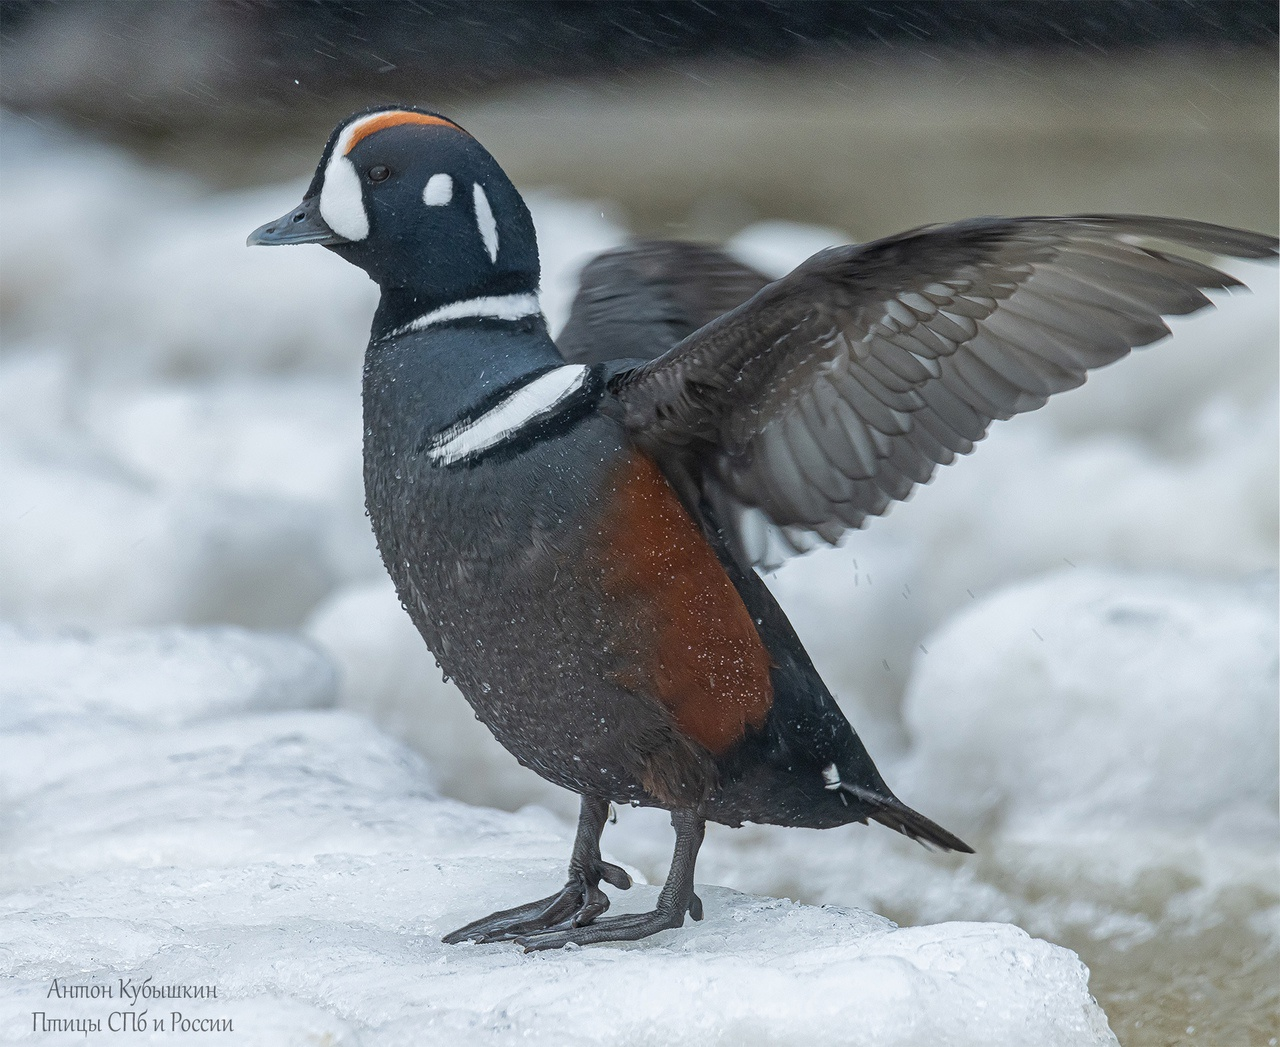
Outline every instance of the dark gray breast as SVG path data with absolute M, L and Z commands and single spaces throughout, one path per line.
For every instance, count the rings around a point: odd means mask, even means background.
M 625 753 L 644 750 L 670 726 L 664 712 L 652 703 L 610 682 L 616 666 L 613 639 L 628 627 L 602 586 L 600 564 L 587 555 L 606 509 L 607 477 L 629 454 L 621 424 L 595 409 L 604 386 L 596 370 L 563 363 L 548 339 L 513 339 L 471 327 L 370 346 L 365 373 L 365 467 L 368 508 L 382 557 L 410 616 L 447 675 L 455 680 L 479 717 L 520 761 L 562 786 L 623 801 L 649 799 Z

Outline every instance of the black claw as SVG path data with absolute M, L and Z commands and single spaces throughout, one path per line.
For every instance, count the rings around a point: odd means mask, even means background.
M 498 912 L 476 921 L 443 937 L 444 944 L 457 944 L 467 941 L 485 944 L 512 940 L 524 935 L 589 924 L 610 907 L 608 897 L 596 886 L 580 880 L 571 880 L 557 895 L 513 909 Z
M 544 914 L 560 896 L 556 895 L 545 899 L 512 909 L 496 912 L 450 933 L 441 939 L 446 944 L 459 944 L 466 941 L 481 942 L 496 940 L 493 936 L 508 927 L 520 926 L 529 921 Z
M 442 937 L 444 944 L 458 944 L 465 941 L 481 944 L 487 944 L 514 940 L 520 941 L 527 937 L 589 926 L 611 906 L 608 897 L 597 888 L 591 888 L 581 894 L 569 895 L 565 893 L 518 909 L 494 914 Z
M 593 922 L 609 908 L 610 903 L 608 897 L 597 887 L 591 887 L 587 890 L 585 900 L 570 921 L 570 925 L 574 927 L 586 926 Z
M 604 861 L 599 864 L 598 870 L 600 878 L 616 888 L 623 890 L 629 889 L 632 885 L 632 880 L 627 872 L 618 866 Z
M 570 926 L 575 927 L 589 926 L 608 908 L 606 907 L 586 907 L 578 913 L 573 916 L 570 922 Z
M 695 922 L 703 920 L 703 905 L 700 899 L 696 894 L 692 894 L 688 909 L 688 913 Z

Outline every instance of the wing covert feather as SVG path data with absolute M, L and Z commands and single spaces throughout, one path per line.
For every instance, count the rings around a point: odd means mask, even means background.
M 1200 261 L 1147 245 L 1152 241 L 1239 258 L 1275 257 L 1276 238 L 1197 222 L 1137 216 L 1085 216 L 1059 218 L 981 219 L 911 231 L 868 244 L 827 249 L 691 334 L 661 356 L 617 374 L 610 383 L 632 438 L 695 477 L 745 561 L 774 567 L 779 552 L 799 552 L 862 525 L 982 439 L 992 421 L 1039 408 L 1052 394 L 1083 384 L 1086 374 L 1170 333 L 1162 317 L 1189 314 L 1212 304 L 1203 291 L 1241 286 L 1238 280 Z
M 769 278 L 715 248 L 695 243 L 641 240 L 596 256 L 583 269 L 568 321 L 555 340 L 566 362 L 592 364 L 620 359 L 652 359 L 668 351 L 676 343 L 711 320 L 747 300 L 769 282 Z

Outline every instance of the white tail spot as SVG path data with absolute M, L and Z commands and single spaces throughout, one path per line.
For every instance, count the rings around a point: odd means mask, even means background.
M 840 773 L 835 763 L 831 763 L 823 769 L 822 774 L 824 781 L 824 788 L 832 791 L 841 789 L 842 785 Z

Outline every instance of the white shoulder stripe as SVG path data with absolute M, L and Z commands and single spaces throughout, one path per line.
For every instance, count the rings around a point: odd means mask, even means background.
M 530 425 L 552 414 L 556 407 L 582 387 L 590 370 L 586 365 L 566 365 L 549 371 L 514 391 L 481 416 L 469 422 L 453 426 L 441 432 L 427 447 L 427 454 L 436 464 L 447 465 L 467 459 L 508 440 Z
M 486 296 L 449 303 L 423 315 L 392 332 L 391 337 L 424 329 L 433 325 L 458 319 L 475 318 L 513 321 L 540 314 L 541 310 L 537 293 L 519 293 L 499 296 Z

